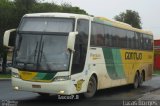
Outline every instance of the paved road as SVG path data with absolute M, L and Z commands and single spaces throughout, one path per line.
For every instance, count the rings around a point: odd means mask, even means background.
M 102 90 L 98 91 L 96 95 L 91 99 L 88 100 L 84 99 L 81 95 L 79 100 L 62 100 L 58 99 L 58 96 L 52 95 L 54 96 L 46 97 L 42 97 L 35 93 L 20 91 L 13 91 L 11 87 L 11 81 L 0 81 L 0 100 L 18 100 L 18 106 L 22 106 L 35 105 L 36 103 L 36 106 L 39 105 L 44 105 L 44 104 L 56 106 L 54 105 L 85 105 L 83 104 L 92 105 L 96 105 L 100 104 L 104 105 L 105 104 L 113 105 L 115 106 L 117 103 L 117 106 L 118 106 L 124 102 L 121 100 L 135 100 L 142 97 L 144 94 L 154 90 L 160 88 L 160 77 L 156 76 L 155 75 L 152 79 L 152 80 L 145 82 L 141 88 L 136 89 L 132 89 L 131 86 L 124 86 L 113 88 Z M 1 102 L 0 104 L 1 106 Z

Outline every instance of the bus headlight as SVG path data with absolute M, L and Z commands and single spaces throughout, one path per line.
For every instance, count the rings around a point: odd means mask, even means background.
M 62 81 L 69 80 L 71 78 L 68 76 L 58 76 L 54 78 L 54 81 Z
M 12 72 L 12 77 L 17 78 L 19 78 L 19 74 L 14 72 Z

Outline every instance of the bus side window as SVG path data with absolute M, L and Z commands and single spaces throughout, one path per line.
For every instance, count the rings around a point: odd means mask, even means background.
M 143 35 L 143 48 L 144 50 L 148 50 L 148 42 L 149 44 L 147 36 L 144 34 Z
M 149 45 L 148 51 L 149 50 L 153 50 L 153 36 L 148 35 Z
M 92 26 L 91 35 L 91 46 L 104 46 L 105 44 L 104 31 L 104 25 L 97 23 L 92 22 Z
M 98 24 L 96 25 L 97 27 L 97 31 L 96 35 L 97 39 L 97 46 L 104 46 L 105 41 L 104 36 L 104 26 L 102 24 Z
M 122 36 L 123 48 L 127 48 L 127 31 L 123 30 L 122 31 Z
M 88 43 L 89 26 L 89 22 L 88 20 L 80 19 L 78 21 L 77 27 L 78 35 L 76 36 L 75 47 L 75 51 L 73 56 L 72 69 L 71 74 L 74 74 L 82 72 L 84 68 L 86 58 Z
M 135 45 L 136 43 L 135 48 L 138 49 L 139 49 L 139 40 L 138 33 L 136 31 L 135 33 L 136 42 Z
M 95 46 L 96 44 L 96 24 L 92 22 L 91 29 L 91 39 L 90 44 L 91 46 Z
M 111 47 L 112 45 L 112 40 L 111 42 L 112 38 L 111 39 L 112 35 L 111 37 L 111 31 L 109 26 L 104 26 L 104 34 L 105 42 L 104 40 L 105 44 L 105 47 Z

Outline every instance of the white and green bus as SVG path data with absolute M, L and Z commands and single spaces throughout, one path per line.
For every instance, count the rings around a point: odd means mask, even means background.
M 138 29 L 134 28 L 127 24 L 115 21 L 100 17 L 94 17 L 85 15 L 65 13 L 37 13 L 33 14 L 28 14 L 24 15 L 22 19 L 18 28 L 9 30 L 5 32 L 4 39 L 4 46 L 10 46 L 9 44 L 10 32 L 16 31 L 16 39 L 14 49 L 12 71 L 12 83 L 13 89 L 17 90 L 21 90 L 40 93 L 40 95 L 47 94 L 69 95 L 76 94 L 84 93 L 85 97 L 92 97 L 97 90 L 129 84 L 133 84 L 133 87 L 137 88 L 141 85 L 143 81 L 151 79 L 152 75 L 153 67 L 153 37 L 151 32 Z

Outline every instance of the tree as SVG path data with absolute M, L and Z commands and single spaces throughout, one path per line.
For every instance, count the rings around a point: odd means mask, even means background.
M 3 58 L 2 68 L 2 72 L 6 73 L 5 72 L 6 63 L 7 55 L 6 49 L 7 48 L 3 47 L 3 42 L 2 44 L 3 40 L 3 35 L 5 30 L 12 28 L 15 26 L 15 22 L 12 20 L 15 20 L 14 14 L 15 10 L 15 6 L 13 2 L 11 2 L 8 0 L 1 0 L 0 3 L 0 58 Z
M 114 18 L 115 20 L 123 22 L 129 24 L 133 27 L 141 29 L 142 27 L 141 26 L 142 22 L 141 24 L 141 19 L 138 12 L 130 10 L 126 10 L 126 12 L 121 12 L 118 16 L 117 14 Z
M 29 12 L 30 8 L 32 8 L 32 5 L 36 3 L 36 0 L 15 0 L 16 6 L 21 9 L 23 9 L 23 11 L 28 12 Z
M 86 11 L 82 9 L 81 9 L 78 7 L 72 7 L 72 5 L 68 3 L 65 2 L 61 4 L 62 10 L 62 12 L 73 13 L 79 14 L 83 14 L 88 15 Z

